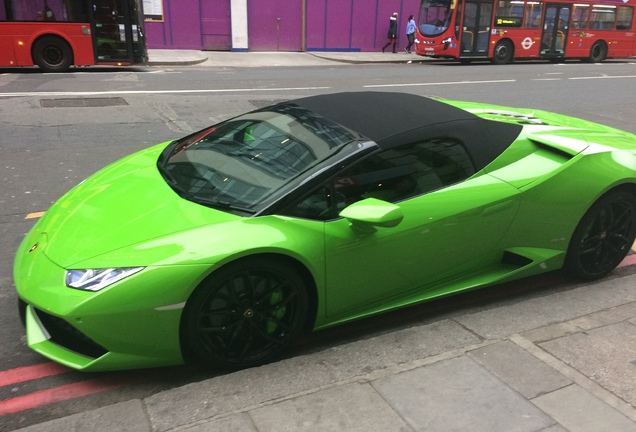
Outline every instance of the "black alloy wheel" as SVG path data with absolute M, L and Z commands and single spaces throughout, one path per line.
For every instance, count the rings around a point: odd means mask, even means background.
M 612 192 L 598 200 L 588 211 L 581 220 L 571 239 L 565 261 L 564 268 L 570 274 L 578 278 L 589 280 L 597 279 L 604 276 L 613 270 L 626 256 L 633 244 L 636 237 L 636 198 L 633 194 L 626 192 Z
M 241 260 L 231 264 L 214 273 L 196 289 L 186 305 L 182 327 L 182 337 L 194 356 L 204 364 L 212 367 L 237 369 L 262 364 L 276 357 L 287 348 L 304 327 L 308 309 L 308 297 L 304 281 L 294 269 L 271 258 Z

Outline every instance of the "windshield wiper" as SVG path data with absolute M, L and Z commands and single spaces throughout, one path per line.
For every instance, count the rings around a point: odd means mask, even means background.
M 189 195 L 193 198 L 191 200 L 202 205 L 212 208 L 223 210 L 233 210 L 243 212 L 249 214 L 253 214 L 256 212 L 251 209 L 237 205 L 228 201 L 216 199 L 211 199 L 195 195 Z

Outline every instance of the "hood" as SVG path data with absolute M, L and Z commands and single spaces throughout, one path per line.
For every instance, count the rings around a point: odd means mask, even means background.
M 238 219 L 235 215 L 208 208 L 183 199 L 168 186 L 157 169 L 156 162 L 161 149 L 156 147 L 121 160 L 102 170 L 73 189 L 51 207 L 40 222 L 40 231 L 48 237 L 45 253 L 51 260 L 62 267 L 69 268 L 74 264 L 127 246 L 163 237 L 170 234 L 214 223 Z

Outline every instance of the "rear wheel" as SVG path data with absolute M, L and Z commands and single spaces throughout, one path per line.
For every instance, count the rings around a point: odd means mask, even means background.
M 307 290 L 303 279 L 294 269 L 271 258 L 241 260 L 231 264 L 214 273 L 196 289 L 186 305 L 182 329 L 184 342 L 197 359 L 210 366 L 225 368 L 242 368 L 264 363 L 274 358 L 287 348 L 304 327 L 308 310 Z
M 511 62 L 513 58 L 514 50 L 512 43 L 509 41 L 505 40 L 499 42 L 495 47 L 492 60 L 492 64 L 507 64 Z
M 605 43 L 601 41 L 595 42 L 590 50 L 590 54 L 588 58 L 588 62 L 599 63 L 605 60 L 607 56 L 607 47 Z
M 45 72 L 62 72 L 68 70 L 73 62 L 73 53 L 69 44 L 62 39 L 56 36 L 44 36 L 39 39 L 33 44 L 32 51 L 33 62 L 41 68 Z
M 588 211 L 581 220 L 575 230 L 569 245 L 564 265 L 566 271 L 576 277 L 590 280 L 602 277 L 612 271 L 626 256 L 635 240 L 636 234 L 636 198 L 633 194 L 625 192 L 613 192 L 599 199 Z

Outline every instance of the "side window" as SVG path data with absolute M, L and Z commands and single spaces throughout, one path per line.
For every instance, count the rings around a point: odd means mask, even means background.
M 590 29 L 603 30 L 613 30 L 615 22 L 616 14 L 616 6 L 594 5 L 590 19 Z
M 343 208 L 360 200 L 372 197 L 394 203 L 439 189 L 462 181 L 474 174 L 475 170 L 469 156 L 460 141 L 449 138 L 440 138 L 411 144 L 377 153 L 340 172 L 319 188 L 291 209 L 286 214 L 293 216 L 313 219 L 326 220 L 335 218 Z
M 628 6 L 619 6 L 617 13 L 617 21 L 616 30 L 629 30 L 632 28 L 633 12 L 633 8 Z
M 495 24 L 498 26 L 520 27 L 522 24 L 522 20 L 524 12 L 523 3 L 515 0 L 499 0 L 496 4 L 496 9 Z
M 532 29 L 541 28 L 541 17 L 542 13 L 543 3 L 535 2 L 529 2 L 526 4 L 525 19 L 525 28 Z
M 590 8 L 589 5 L 578 4 L 573 5 L 572 19 L 572 23 L 571 25 L 572 29 L 586 29 L 587 27 L 589 12 Z

